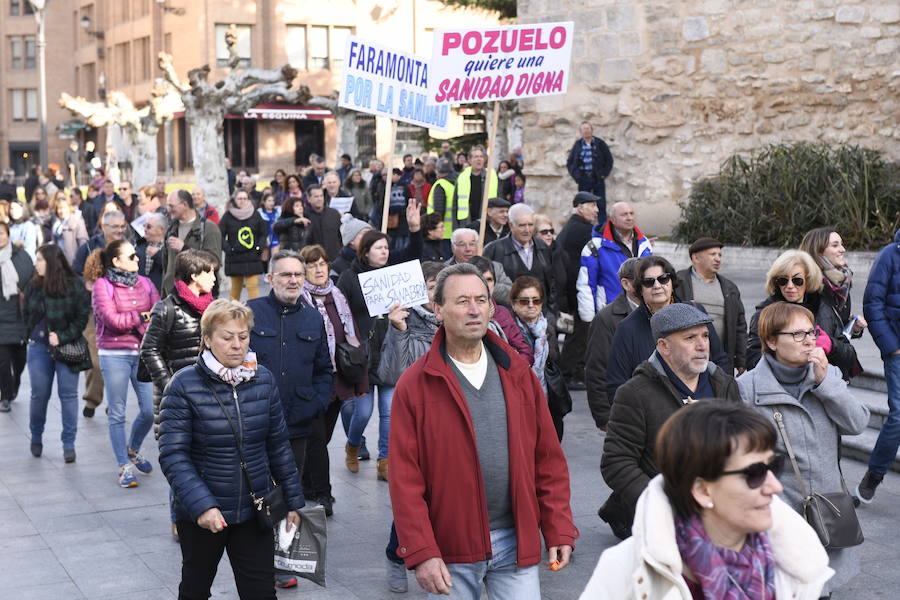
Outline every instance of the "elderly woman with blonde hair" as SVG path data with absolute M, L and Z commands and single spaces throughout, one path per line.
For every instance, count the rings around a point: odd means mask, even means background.
M 758 323 L 761 310 L 776 302 L 783 301 L 800 305 L 809 310 L 815 316 L 816 334 L 816 345 L 823 349 L 828 358 L 828 362 L 838 367 L 845 381 L 862 372 L 855 350 L 843 333 L 843 322 L 822 296 L 823 284 L 822 270 L 808 253 L 800 250 L 787 250 L 777 257 L 768 271 L 765 287 L 768 297 L 756 306 L 756 311 L 750 320 L 747 355 L 747 370 L 752 368 L 760 361 L 762 343 L 758 334 Z
M 168 383 L 161 403 L 159 433 L 159 463 L 174 493 L 177 532 L 182 551 L 182 578 L 179 588 L 179 598 L 208 598 L 222 552 L 228 552 L 240 598 L 275 599 L 273 530 L 262 527 L 257 518 L 253 499 L 266 497 L 276 484 L 281 488 L 288 513 L 287 520 L 299 526 L 298 510 L 304 506 L 302 489 L 292 453 L 275 378 L 271 372 L 256 362 L 255 354 L 249 350 L 253 313 L 247 306 L 234 300 L 218 299 L 204 311 L 200 324 L 201 354 L 196 364 L 180 369 Z

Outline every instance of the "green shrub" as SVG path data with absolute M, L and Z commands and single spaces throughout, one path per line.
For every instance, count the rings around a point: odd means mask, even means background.
M 847 249 L 876 249 L 889 241 L 900 224 L 900 165 L 885 162 L 878 152 L 856 146 L 802 143 L 769 145 L 747 157 L 735 155 L 725 161 L 717 175 L 697 181 L 693 186 L 688 201 L 680 204 L 682 215 L 673 235 L 677 240 L 687 242 L 703 236 L 714 236 L 725 244 L 779 247 L 796 247 L 806 231 L 817 227 L 832 226 L 840 233 Z

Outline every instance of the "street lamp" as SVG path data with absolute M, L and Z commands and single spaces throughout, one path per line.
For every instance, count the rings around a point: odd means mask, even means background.
M 80 20 L 80 24 L 82 28 L 87 34 L 92 36 L 100 40 L 105 39 L 105 33 L 101 31 L 90 30 L 91 24 L 90 18 L 85 14 Z
M 46 172 L 48 160 L 47 119 L 46 86 L 45 51 L 46 46 L 45 33 L 45 11 L 47 0 L 29 0 L 38 26 L 37 45 L 39 64 L 39 111 L 40 143 L 39 147 L 41 170 Z
M 156 0 L 156 2 L 162 11 L 166 13 L 170 13 L 174 14 L 178 16 L 183 16 L 186 12 L 185 8 L 168 6 L 166 4 L 167 0 Z

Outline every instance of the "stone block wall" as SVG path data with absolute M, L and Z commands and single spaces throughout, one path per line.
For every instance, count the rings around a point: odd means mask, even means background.
M 566 158 L 582 119 L 593 123 L 596 135 L 608 141 L 616 163 L 607 185 L 607 201 L 628 200 L 634 204 L 640 226 L 651 234 L 669 234 L 679 215 L 677 203 L 686 199 L 694 179 L 715 173 L 726 157 L 774 142 L 807 140 L 847 142 L 882 151 L 890 160 L 900 160 L 900 0 L 649 0 L 644 2 L 605 0 L 518 0 L 520 23 L 574 20 L 575 30 L 571 77 L 567 95 L 524 100 L 520 107 L 523 119 L 523 147 L 528 177 L 527 198 L 545 211 L 563 220 L 576 187 L 565 171 Z

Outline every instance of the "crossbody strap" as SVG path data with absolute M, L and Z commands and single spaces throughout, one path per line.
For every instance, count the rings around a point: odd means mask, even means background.
M 787 451 L 802 494 L 803 498 L 809 498 L 809 493 L 803 478 L 796 460 L 794 451 L 785 427 L 782 414 L 778 409 L 773 409 L 773 414 L 781 436 Z

